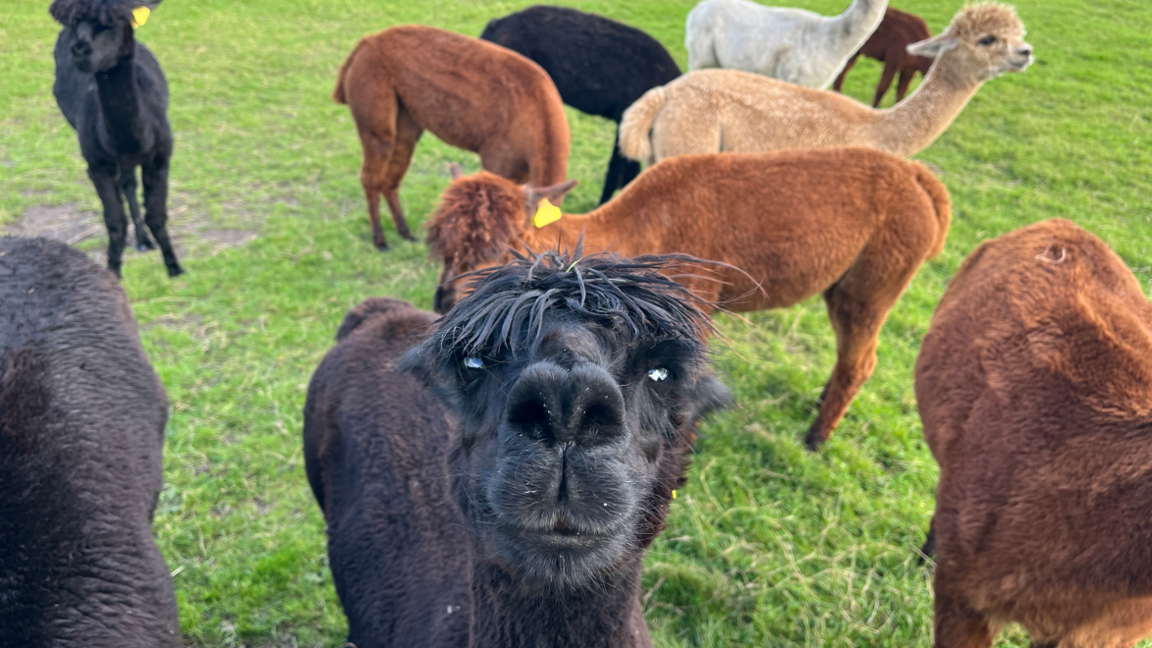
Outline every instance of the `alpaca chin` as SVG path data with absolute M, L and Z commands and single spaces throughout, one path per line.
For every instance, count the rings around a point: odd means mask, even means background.
M 517 573 L 536 586 L 553 589 L 578 589 L 600 581 L 595 577 L 608 571 L 625 557 L 629 546 L 619 535 L 599 535 L 552 532 L 533 532 L 511 527 L 496 527 L 491 535 L 496 551 Z

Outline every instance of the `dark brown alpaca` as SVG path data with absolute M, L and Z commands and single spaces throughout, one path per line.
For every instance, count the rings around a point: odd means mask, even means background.
M 879 333 L 886 316 L 923 262 L 941 251 L 951 217 L 946 188 L 924 167 L 869 148 L 779 151 L 759 154 L 719 154 L 670 158 L 651 167 L 614 199 L 586 215 L 570 216 L 539 229 L 529 223 L 541 197 L 556 198 L 575 183 L 537 189 L 520 187 L 488 173 L 458 179 L 444 192 L 439 210 L 430 223 L 428 241 L 432 255 L 444 263 L 434 304 L 438 312 L 447 312 L 457 298 L 454 279 L 471 270 L 506 262 L 518 240 L 532 250 L 573 248 L 582 235 L 587 251 L 610 251 L 627 256 L 680 253 L 732 265 L 679 279 L 703 299 L 737 312 L 790 306 L 816 294 L 823 294 L 837 338 L 838 358 L 806 440 L 811 449 L 825 442 L 874 368 Z
M 935 580 L 937 648 L 987 648 L 1005 623 L 1019 623 L 1031 634 L 1033 647 L 1086 648 L 1129 648 L 1152 631 L 1152 343 L 1152 309 L 1139 282 L 1115 253 L 1096 237 L 1066 220 L 1050 220 L 1018 230 L 981 245 L 964 263 L 938 306 L 916 365 L 916 391 L 926 439 L 941 468 L 934 525 L 937 556 Z
M 930 38 L 931 34 L 926 22 L 918 16 L 889 7 L 877 29 L 858 52 L 849 59 L 831 87 L 834 91 L 840 92 L 846 75 L 861 54 L 884 63 L 884 69 L 871 105 L 877 108 L 898 73 L 899 77 L 896 93 L 896 103 L 903 100 L 910 84 L 917 72 L 926 75 L 933 62 L 931 58 L 912 55 L 907 52 L 907 46 Z
M 151 533 L 154 511 L 163 483 L 162 455 L 168 405 L 165 392 L 142 347 L 128 299 L 115 276 L 65 244 L 44 239 L 0 238 L 0 648 L 177 648 L 181 645 L 172 577 Z
M 305 460 L 310 483 L 326 518 L 331 572 L 349 623 L 349 641 L 361 648 L 651 648 L 639 597 L 643 552 L 662 528 L 675 489 L 683 483 L 697 419 L 728 401 L 727 390 L 712 377 L 699 331 L 710 324 L 685 289 L 661 275 L 662 260 L 575 259 L 547 255 L 498 267 L 433 330 L 434 316 L 395 299 L 369 299 L 350 312 L 311 382 L 304 414 Z
M 569 131 L 560 96 L 548 75 L 537 64 L 508 49 L 480 40 L 424 26 L 398 26 L 361 39 L 341 68 L 332 98 L 349 106 L 361 140 L 363 156 L 361 180 L 367 200 L 375 245 L 382 250 L 387 248 L 380 221 L 379 198 L 385 196 L 399 235 L 413 241 L 397 193 L 421 134 L 426 129 L 450 145 L 478 153 L 484 169 L 510 179 L 539 186 L 553 185 L 565 179 L 569 147 Z

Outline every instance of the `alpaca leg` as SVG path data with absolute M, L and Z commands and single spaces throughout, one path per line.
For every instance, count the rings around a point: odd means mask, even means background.
M 396 123 L 397 127 L 392 151 L 383 180 L 383 193 L 388 204 L 397 231 L 402 238 L 409 241 L 418 240 L 411 234 L 402 209 L 398 193 L 400 183 L 409 167 L 414 150 L 422 134 L 422 129 L 402 106 L 398 110 Z
M 610 159 L 600 202 L 601 205 L 609 201 L 617 189 L 622 189 L 640 173 L 640 164 L 636 162 L 623 157 L 619 149 L 619 137 L 618 129 L 612 155 Z
M 891 86 L 897 71 L 897 66 L 894 57 L 888 56 L 884 69 L 873 100 L 873 108 L 879 107 L 881 100 Z
M 896 103 L 898 103 L 904 99 L 906 95 L 911 82 L 916 74 L 915 70 L 901 70 L 900 73 L 896 93 Z
M 167 207 L 169 160 L 165 157 L 159 157 L 141 167 L 141 172 L 144 192 L 145 222 L 161 251 L 169 277 L 176 277 L 184 272 L 179 263 L 171 243 L 167 229 Z
M 809 449 L 814 450 L 827 440 L 840 421 L 862 384 L 870 377 L 876 362 L 876 350 L 879 332 L 888 309 L 879 310 L 865 299 L 858 299 L 838 284 L 827 290 L 824 295 L 829 316 L 836 334 L 838 358 L 831 376 L 826 384 L 819 408 L 819 413 L 809 430 L 805 442 Z
M 970 607 L 955 594 L 944 567 L 940 566 L 937 570 L 934 587 L 935 591 L 935 635 L 934 648 L 988 648 L 993 644 L 994 633 L 985 618 Z
M 861 53 L 859 51 L 851 57 L 846 63 L 844 67 L 835 80 L 832 87 L 835 92 L 842 92 L 842 86 L 845 78 L 850 69 L 853 67 Z
M 121 273 L 122 258 L 127 230 L 127 222 L 116 179 L 117 167 L 111 164 L 89 165 L 88 174 L 102 203 L 104 219 L 109 239 L 107 268 L 119 277 Z
M 935 519 L 934 516 L 928 530 L 925 541 L 920 550 L 920 555 L 917 561 L 920 564 L 924 564 L 926 557 L 930 558 L 934 556 L 936 552 Z
M 136 235 L 137 249 L 141 252 L 157 248 L 148 235 L 141 213 L 140 207 L 137 197 L 137 183 L 134 168 L 120 168 L 120 188 L 126 199 Z
M 355 86 L 349 94 L 348 100 L 361 140 L 363 157 L 360 177 L 367 203 L 374 245 L 381 251 L 388 249 L 380 221 L 379 199 L 385 188 L 385 178 L 395 144 L 398 101 L 393 89 Z

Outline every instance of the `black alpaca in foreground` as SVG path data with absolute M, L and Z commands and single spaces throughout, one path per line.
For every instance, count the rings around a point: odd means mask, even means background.
M 152 536 L 151 520 L 162 484 L 162 444 L 167 415 L 166 394 L 142 349 L 127 299 L 114 276 L 64 244 L 44 239 L 0 238 L 0 578 L 0 648 L 175 648 L 180 645 L 172 579 Z
M 172 278 L 182 273 L 167 231 L 167 204 L 169 164 L 173 149 L 173 136 L 167 119 L 168 87 L 160 66 L 150 51 L 135 40 L 132 9 L 141 5 L 152 10 L 161 0 L 54 0 L 48 11 L 63 26 L 54 49 L 56 76 L 53 91 L 61 111 L 78 134 L 82 154 L 88 164 L 88 174 L 101 201 L 109 238 L 108 268 L 119 276 L 128 229 L 122 201 L 126 198 L 134 225 L 139 250 L 155 248 L 144 228 L 146 223 L 161 250 L 168 273 Z M 141 167 L 145 214 L 142 221 L 137 199 L 135 169 Z
M 701 337 L 710 321 L 694 306 L 689 292 L 657 272 L 668 267 L 663 260 L 571 259 L 552 255 L 515 261 L 488 272 L 436 327 L 433 315 L 393 299 L 369 299 L 350 312 L 310 384 L 304 415 L 305 460 L 310 483 L 327 521 L 331 570 L 350 625 L 349 640 L 361 648 L 392 646 L 514 648 L 651 646 L 639 599 L 642 554 L 663 527 L 673 490 L 683 483 L 698 419 L 728 401 L 727 390 L 710 374 Z
M 537 5 L 489 22 L 480 38 L 513 50 L 539 64 L 551 77 L 565 103 L 583 112 L 619 123 L 625 110 L 650 89 L 667 84 L 680 75 L 680 70 L 668 52 L 659 42 L 639 29 L 596 15 L 569 8 Z M 617 140 L 610 159 L 600 203 L 606 203 L 617 189 L 623 188 L 639 174 L 641 165 L 622 156 L 619 149 Z

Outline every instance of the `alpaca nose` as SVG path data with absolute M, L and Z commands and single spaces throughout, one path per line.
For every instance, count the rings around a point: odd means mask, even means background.
M 507 413 L 507 421 L 512 431 L 548 446 L 572 444 L 585 447 L 608 443 L 625 435 L 623 397 L 614 380 L 603 368 L 588 362 L 579 362 L 570 371 L 550 362 L 541 362 L 526 368 L 513 388 Z
M 1029 46 L 1025 45 L 1026 46 L 1019 47 L 1016 51 L 1016 53 L 1024 57 L 1029 58 L 1032 56 L 1033 49 Z
M 90 55 L 92 51 L 91 45 L 83 41 L 78 41 L 72 45 L 71 50 L 74 56 L 83 57 Z

